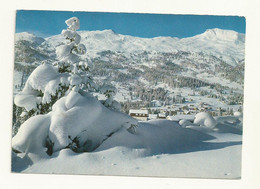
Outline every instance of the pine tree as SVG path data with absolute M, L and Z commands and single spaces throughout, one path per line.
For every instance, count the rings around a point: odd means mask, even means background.
M 28 79 L 23 90 L 17 94 L 14 100 L 15 106 L 13 123 L 14 127 L 14 133 L 15 135 L 20 125 L 32 116 L 40 114 L 45 114 L 51 111 L 53 106 L 56 101 L 66 95 L 72 90 L 80 93 L 98 91 L 99 87 L 94 82 L 90 72 L 93 66 L 89 59 L 82 59 L 81 56 L 86 53 L 86 48 L 81 42 L 81 36 L 76 31 L 80 26 L 80 22 L 77 17 L 73 17 L 65 21 L 68 27 L 67 29 L 62 31 L 61 33 L 66 39 L 66 44 L 61 45 L 56 48 L 57 59 L 53 62 L 44 61 L 42 65 L 38 66 L 32 73 Z M 103 104 L 119 111 L 121 107 L 120 104 L 113 100 L 113 96 L 117 93 L 115 87 L 103 85 L 103 93 L 106 95 L 107 99 Z
M 121 105 L 113 99 L 117 91 L 114 86 L 105 84 L 99 90 L 108 98 L 102 102 L 103 106 L 91 93 L 98 90 L 100 88 L 94 82 L 90 74 L 92 66 L 89 60 L 85 59 L 85 61 L 79 56 L 86 52 L 85 46 L 80 43 L 80 36 L 76 31 L 79 27 L 79 22 L 78 18 L 74 17 L 66 21 L 68 28 L 61 33 L 66 37 L 67 43 L 61 45 L 56 48 L 57 60 L 54 62 L 45 62 L 36 68 L 29 77 L 23 90 L 15 96 L 14 103 L 21 108 L 14 108 L 14 112 L 19 112 L 20 119 L 14 119 L 14 121 L 21 119 L 28 120 L 21 127 L 18 132 L 13 138 L 13 149 L 19 152 L 25 153 L 29 152 L 41 155 L 43 151 L 50 155 L 56 151 L 66 148 L 71 148 L 74 152 L 92 151 L 97 148 L 100 144 L 114 133 L 118 131 L 123 127 L 127 129 L 128 132 L 133 133 L 138 125 L 137 120 L 127 115 L 106 109 L 120 110 Z M 113 118 L 110 122 L 103 123 L 103 121 L 100 117 L 106 120 Z M 140 107 L 140 101 L 136 104 Z

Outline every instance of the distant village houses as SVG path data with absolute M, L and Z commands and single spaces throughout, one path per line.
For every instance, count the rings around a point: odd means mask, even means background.
M 132 116 L 132 117 L 142 121 L 147 121 L 148 119 L 148 110 L 146 109 L 139 110 L 135 109 L 130 109 L 129 111 L 129 115 Z
M 148 119 L 149 120 L 153 120 L 158 119 L 158 114 L 149 114 Z
M 141 121 L 153 120 L 158 119 L 160 119 L 177 120 L 175 119 L 181 116 L 192 117 L 196 115 L 197 113 L 202 112 L 208 112 L 213 116 L 222 116 L 233 115 L 234 110 L 232 109 L 234 108 L 222 108 L 218 107 L 213 109 L 212 105 L 203 102 L 197 105 L 195 104 L 181 105 L 174 105 L 166 107 L 140 108 L 142 109 L 130 109 L 129 111 L 129 115 Z
M 158 116 L 159 119 L 166 119 L 166 113 L 159 113 Z

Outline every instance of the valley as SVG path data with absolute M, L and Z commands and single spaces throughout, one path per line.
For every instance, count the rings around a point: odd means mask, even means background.
M 91 75 L 96 83 L 100 86 L 105 83 L 114 85 L 117 89 L 115 100 L 121 103 L 123 112 L 128 113 L 130 109 L 148 109 L 150 114 L 159 113 L 164 113 L 170 116 L 181 114 L 195 114 L 201 111 L 210 111 L 214 116 L 231 115 L 236 111 L 242 111 L 243 97 L 244 73 L 244 35 L 232 31 L 216 29 L 208 30 L 204 33 L 193 37 L 181 39 L 168 37 L 160 37 L 148 39 L 118 34 L 111 30 L 97 31 L 80 31 L 84 45 L 87 47 L 87 54 L 82 57 L 93 65 Z M 21 90 L 28 76 L 36 66 L 44 62 L 52 62 L 59 61 L 55 54 L 55 48 L 65 42 L 61 35 L 53 36 L 45 39 L 37 37 L 28 33 L 18 33 L 16 36 L 16 50 L 15 61 L 20 63 L 15 63 L 14 86 L 14 94 Z M 94 95 L 101 99 L 103 95 L 93 91 Z

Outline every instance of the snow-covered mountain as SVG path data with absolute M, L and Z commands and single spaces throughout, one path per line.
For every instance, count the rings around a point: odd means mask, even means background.
M 175 83 L 179 81 L 178 77 L 194 78 L 212 84 L 218 83 L 223 86 L 242 89 L 244 70 L 245 35 L 234 31 L 218 29 L 210 29 L 201 34 L 192 37 L 179 39 L 180 38 L 167 37 L 143 38 L 118 34 L 111 30 L 97 31 L 81 31 L 77 32 L 81 35 L 81 42 L 87 47 L 87 52 L 82 58 L 87 58 L 91 59 L 95 66 L 94 74 L 98 77 L 103 77 L 112 78 L 119 80 L 119 78 L 140 80 L 147 83 L 162 81 L 162 82 L 175 80 Z M 52 60 L 57 59 L 55 51 L 56 47 L 66 42 L 65 38 L 60 34 L 43 39 L 31 34 L 25 32 L 16 34 L 16 44 L 21 44 L 16 49 L 16 58 L 20 63 L 24 54 L 21 50 L 21 47 L 30 52 L 30 63 L 39 63 L 44 59 L 48 59 Z
M 44 42 L 45 40 L 44 38 L 38 37 L 33 34 L 27 32 L 24 32 L 20 33 L 16 33 L 15 38 L 16 43 L 18 41 L 23 41 L 21 40 L 27 41 L 32 43 L 30 44 L 34 44 L 35 47 L 38 46 Z
M 244 42 L 244 34 L 239 33 L 231 30 L 224 30 L 216 28 L 214 29 L 209 29 L 205 31 L 205 33 L 198 35 L 195 37 L 203 38 L 207 40 L 219 40 L 234 41 L 239 40 L 243 42 Z
M 240 60 L 244 59 L 245 43 L 245 35 L 231 30 L 223 30 L 219 29 L 215 28 L 217 29 L 210 29 L 205 32 L 202 34 L 194 36 L 195 37 L 181 39 L 180 42 L 183 49 L 184 50 L 194 51 L 197 52 L 199 51 L 214 55 L 215 56 L 222 59 L 227 63 L 234 66 L 238 64 Z
M 201 34 L 192 37 L 179 39 L 180 38 L 168 37 L 142 38 L 118 34 L 111 30 L 97 31 L 81 31 L 78 33 L 82 36 L 82 41 L 86 46 L 88 53 L 87 55 L 92 57 L 96 55 L 97 52 L 110 50 L 111 51 L 118 51 L 123 52 L 126 54 L 143 51 L 168 52 L 175 52 L 179 50 L 184 51 L 198 52 L 202 52 L 213 55 L 220 58 L 220 57 L 229 64 L 235 66 L 240 60 L 244 59 L 244 51 L 245 35 L 231 30 L 222 30 L 217 28 L 215 29 L 210 29 Z M 46 38 L 46 42 L 51 45 L 55 47 L 63 42 L 65 42 L 64 37 L 60 35 L 56 35 L 48 38 Z
M 82 38 L 82 42 L 86 47 L 88 51 L 86 56 L 95 57 L 98 52 L 105 51 L 119 51 L 127 54 L 143 51 L 168 52 L 172 53 L 178 51 L 182 51 L 201 52 L 213 55 L 224 60 L 228 64 L 234 66 L 238 64 L 238 62 L 244 59 L 245 41 L 245 35 L 231 30 L 224 30 L 215 28 L 206 30 L 204 33 L 192 37 L 179 39 L 174 37 L 166 37 L 144 38 L 118 34 L 112 30 L 94 31 L 78 31 Z M 26 32 L 21 33 L 17 33 L 15 40 L 17 41 L 24 40 L 29 41 L 33 44 L 39 45 L 50 50 L 54 50 L 56 46 L 66 42 L 62 35 L 57 35 L 49 37 L 45 39 Z

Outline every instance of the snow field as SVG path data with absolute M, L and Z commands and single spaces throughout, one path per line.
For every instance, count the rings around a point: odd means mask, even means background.
M 39 161 L 23 170 L 23 172 L 30 173 L 47 173 L 70 174 L 116 175 L 139 176 L 177 177 L 226 178 L 240 178 L 241 146 L 241 135 L 229 133 L 220 133 L 201 127 L 181 128 L 176 121 L 160 121 L 141 122 L 136 134 L 131 134 L 125 130 L 121 130 L 105 141 L 94 152 L 77 154 L 68 149 L 61 150 L 55 153 L 50 157 Z
M 176 121 L 162 120 L 155 120 L 147 122 L 139 122 L 125 114 L 114 111 L 105 107 L 94 97 L 86 93 L 79 93 L 72 90 L 68 95 L 62 98 L 55 103 L 51 112 L 46 115 L 40 115 L 33 117 L 25 122 L 20 128 L 12 143 L 14 149 L 23 153 L 13 154 L 13 172 L 42 173 L 79 174 L 114 175 L 149 176 L 172 177 L 196 177 L 219 178 L 240 178 L 241 142 L 241 128 L 231 128 L 228 122 L 240 124 L 238 120 L 242 117 L 241 113 L 235 112 L 235 116 L 213 118 L 213 117 L 206 113 L 200 113 L 195 116 L 194 123 L 189 122 L 191 116 L 181 116 L 180 122 Z M 93 152 L 76 153 L 71 150 L 66 148 L 74 137 L 78 137 L 83 151 L 88 150 Z M 53 153 L 50 157 L 46 153 L 45 141 L 48 136 L 53 143 Z M 134 125 L 139 125 L 135 132 L 130 132 L 129 129 Z

